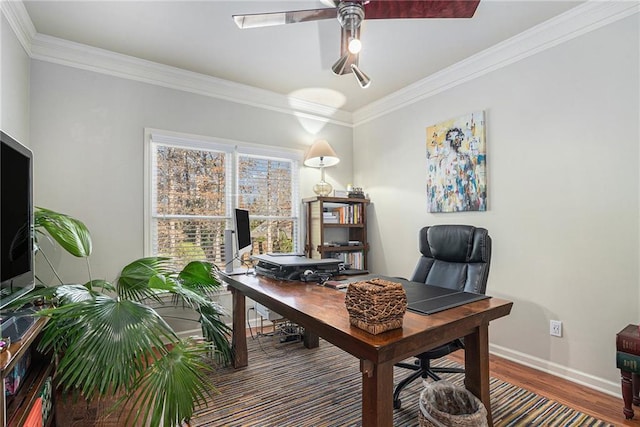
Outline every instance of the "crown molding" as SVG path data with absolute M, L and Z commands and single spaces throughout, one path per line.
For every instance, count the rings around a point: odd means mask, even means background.
M 68 66 L 146 83 L 193 93 L 266 109 L 339 125 L 352 127 L 351 113 L 322 105 L 210 76 L 89 46 L 50 36 L 37 33 L 31 40 L 31 58 Z
M 597 1 L 591 0 L 532 28 L 438 72 L 426 78 L 397 91 L 354 112 L 353 117 L 354 126 L 357 126 L 427 98 L 533 55 L 584 34 L 639 12 L 640 5 L 638 1 L 621 1 L 617 0 Z
M 14 1 L 0 0 L 0 8 L 3 14 L 6 18 L 15 35 L 25 51 L 31 57 L 31 41 L 36 34 L 36 30 L 22 1 Z
M 1 9 L 21 44 L 31 58 L 197 94 L 328 123 L 349 127 L 354 127 L 469 81 L 594 30 L 639 12 L 640 4 L 637 0 L 591 0 L 513 37 L 395 92 L 352 113 L 261 89 L 153 62 L 140 59 L 37 33 L 22 1 L 1 0 Z

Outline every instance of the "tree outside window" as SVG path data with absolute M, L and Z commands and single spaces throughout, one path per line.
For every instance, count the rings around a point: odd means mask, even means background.
M 299 198 L 297 190 L 297 160 L 239 152 L 235 146 L 227 150 L 208 149 L 180 144 L 158 143 L 151 141 L 151 159 L 152 180 L 150 229 L 153 255 L 172 257 L 179 267 L 193 260 L 206 260 L 224 268 L 225 256 L 224 229 L 233 229 L 233 217 L 231 213 L 235 207 L 249 210 L 253 254 L 272 252 L 295 252 L 298 248 L 299 219 L 298 214 Z

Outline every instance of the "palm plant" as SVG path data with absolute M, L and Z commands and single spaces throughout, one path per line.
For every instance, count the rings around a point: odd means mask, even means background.
M 35 211 L 35 237 L 37 254 L 40 238 L 51 238 L 72 255 L 86 259 L 90 279 L 84 284 L 64 284 L 48 259 L 42 254 L 60 282 L 57 286 L 39 287 L 31 296 L 47 298 L 53 305 L 37 314 L 48 318 L 39 347 L 41 351 L 53 351 L 58 360 L 56 375 L 58 385 L 67 393 L 79 393 L 89 401 L 96 398 L 118 396 L 117 405 L 127 404 L 130 409 L 125 424 L 135 424 L 175 426 L 189 420 L 196 406 L 210 396 L 214 388 L 207 375 L 210 365 L 205 358 L 213 349 L 222 363 L 232 359 L 228 337 L 230 329 L 221 319 L 224 310 L 208 296 L 221 288 L 216 265 L 200 261 L 188 263 L 180 272 L 175 271 L 169 258 L 159 257 L 141 258 L 125 266 L 115 283 L 92 278 L 88 259 L 92 249 L 90 234 L 83 222 L 64 214 L 40 208 Z M 181 339 L 149 303 L 164 304 L 166 294 L 171 296 L 171 304 L 181 304 L 198 312 L 204 340 Z

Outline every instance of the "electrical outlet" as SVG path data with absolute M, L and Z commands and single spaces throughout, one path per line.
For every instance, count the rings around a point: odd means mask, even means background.
M 551 336 L 562 337 L 562 322 L 557 320 L 550 320 L 550 334 Z

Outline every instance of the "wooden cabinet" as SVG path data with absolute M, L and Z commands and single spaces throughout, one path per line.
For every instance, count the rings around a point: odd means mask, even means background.
M 2 393 L 0 397 L 0 408 L 2 425 L 12 427 L 21 427 L 29 420 L 43 420 L 43 425 L 48 426 L 53 424 L 53 379 L 54 365 L 51 358 L 36 351 L 42 329 L 46 323 L 47 318 L 39 318 L 23 336 L 21 340 L 11 344 L 8 350 L 0 353 L 0 363 L 2 379 Z M 14 379 L 14 373 L 22 371 L 21 365 L 26 367 L 20 379 L 20 384 L 15 394 L 7 395 L 7 387 Z
M 305 255 L 310 258 L 338 258 L 349 264 L 351 269 L 363 270 L 368 268 L 367 254 L 369 247 L 367 237 L 367 207 L 369 203 L 368 199 L 358 198 L 314 197 L 303 200 L 306 208 L 306 234 Z

